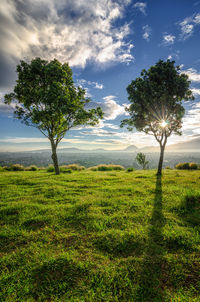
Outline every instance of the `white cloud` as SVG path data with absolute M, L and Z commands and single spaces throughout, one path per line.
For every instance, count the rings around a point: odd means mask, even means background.
M 194 95 L 199 96 L 200 94 L 200 89 L 194 88 L 191 89 L 191 90 L 193 94 Z
M 193 34 L 193 30 L 194 26 L 191 24 L 186 24 L 181 26 L 183 27 L 181 28 L 182 32 L 182 36 L 184 40 L 188 38 Z
M 124 105 L 119 105 L 115 100 L 116 97 L 111 95 L 103 98 L 104 99 L 104 103 L 101 106 L 104 113 L 104 116 L 105 120 L 114 120 L 117 116 L 122 115 L 126 113 Z
M 94 82 L 88 81 L 87 84 L 92 86 L 94 88 L 99 89 L 103 89 L 104 86 L 102 86 L 104 85 L 97 82 Z
M 30 58 L 34 56 L 39 56 L 50 60 L 55 57 L 63 62 L 68 61 L 71 66 L 79 66 L 84 67 L 89 60 L 100 64 L 104 64 L 112 62 L 130 62 L 133 58 L 131 51 L 131 44 L 127 43 L 126 39 L 130 31 L 130 27 L 127 23 L 120 28 L 115 27 L 114 23 L 117 19 L 122 17 L 125 7 L 130 1 L 125 1 L 103 0 L 99 1 L 93 0 L 88 1 L 76 0 L 61 1 L 51 0 L 34 1 L 29 0 L 25 1 L 3 0 L 0 7 L 0 16 L 1 40 L 0 51 L 10 57 L 15 56 L 20 59 L 25 57 Z
M 186 18 L 182 21 L 178 23 L 181 29 L 180 39 L 185 40 L 187 39 L 193 35 L 195 26 L 200 25 L 200 14 L 195 14 L 191 16 Z
M 104 125 L 103 123 L 104 127 L 106 127 L 110 129 L 115 129 L 115 130 L 119 129 L 119 126 L 115 124 L 104 122 Z
M 121 105 L 116 102 L 116 96 L 110 95 L 109 96 L 105 96 L 103 99 L 103 102 L 97 102 L 91 101 L 90 103 L 86 104 L 86 110 L 98 107 L 101 107 L 103 112 L 104 112 L 104 120 L 112 120 L 116 119 L 119 115 L 127 115 L 127 111 L 126 113 L 125 108 L 127 105 L 128 104 L 123 104 Z M 102 122 L 101 120 L 100 124 L 100 126 Z
M 193 104 L 191 108 L 188 111 L 183 119 L 183 134 L 185 135 L 189 134 L 190 136 L 194 136 L 198 134 L 200 135 L 200 102 Z
M 174 35 L 170 34 L 164 34 L 163 37 L 163 41 L 164 45 L 170 45 L 174 44 L 175 39 L 176 37 Z
M 100 89 L 100 90 L 104 88 L 104 85 L 101 83 L 91 81 L 87 81 L 84 79 L 77 79 L 75 84 L 78 86 L 79 86 L 85 89 L 86 93 L 87 98 L 88 97 L 92 97 L 92 95 L 90 91 L 91 90 L 90 88 L 96 89 Z M 88 86 L 90 87 L 87 87 Z
M 14 105 L 13 104 L 9 105 L 7 105 L 2 102 L 0 102 L 0 112 L 3 113 L 12 113 L 14 109 Z
M 133 7 L 139 9 L 141 13 L 142 12 L 145 16 L 146 14 L 146 10 L 147 4 L 144 2 L 136 2 Z
M 172 60 L 174 57 L 174 59 L 178 59 L 179 57 L 180 51 L 178 50 L 168 55 L 167 59 Z
M 182 70 L 182 73 L 187 74 L 190 80 L 194 82 L 199 82 L 200 84 L 200 73 L 196 72 L 198 71 L 192 68 L 190 68 L 186 70 Z
M 95 88 L 98 89 L 103 89 L 104 85 L 103 87 L 103 84 L 95 83 Z
M 150 41 L 150 38 L 152 31 L 151 27 L 149 25 L 145 25 L 144 27 L 143 25 L 143 32 L 144 30 L 143 37 L 146 41 Z
M 101 136 L 105 137 L 106 136 L 114 136 L 119 133 L 115 132 L 114 132 L 99 128 L 93 128 L 95 129 L 91 129 L 91 131 L 84 131 L 80 133 L 83 135 L 87 135 L 91 136 L 89 135 Z
M 194 18 L 193 20 L 195 24 L 200 24 L 200 14 L 197 14 Z

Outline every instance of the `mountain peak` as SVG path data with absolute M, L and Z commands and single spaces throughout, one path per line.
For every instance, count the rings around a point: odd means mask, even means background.
M 139 149 L 134 145 L 131 145 L 129 146 L 128 147 L 123 150 L 125 151 L 135 151 Z

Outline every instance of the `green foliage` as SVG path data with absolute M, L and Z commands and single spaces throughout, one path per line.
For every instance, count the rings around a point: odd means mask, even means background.
M 193 170 L 197 170 L 198 169 L 198 165 L 196 163 L 192 162 L 193 163 L 189 163 L 189 169 Z
M 49 62 L 36 57 L 29 64 L 22 60 L 17 67 L 18 79 L 13 93 L 7 94 L 5 97 L 5 102 L 9 104 L 13 100 L 17 100 L 19 105 L 15 108 L 15 116 L 23 121 L 26 125 L 35 126 L 41 131 L 45 131 L 46 135 L 50 138 L 52 137 L 57 144 L 63 138 L 67 130 L 68 130 L 72 127 L 83 124 L 95 125 L 102 116 L 102 112 L 100 108 L 88 110 L 87 112 L 84 108 L 85 104 L 91 100 L 85 98 L 85 90 L 79 87 L 75 88 L 72 76 L 72 71 L 67 63 L 62 64 L 57 60 L 55 59 Z
M 107 165 L 101 165 L 103 164 L 95 166 L 89 168 L 89 170 L 96 171 L 110 171 L 114 170 L 119 171 L 124 170 L 124 167 L 120 165 L 111 165 L 113 164 Z
M 85 167 L 83 166 L 81 166 L 77 164 L 70 164 L 68 165 L 62 165 L 60 168 L 64 171 L 66 169 L 70 169 L 74 171 L 80 171 L 85 169 Z
M 192 93 L 189 89 L 190 82 L 188 80 L 188 76 L 180 72 L 179 67 L 174 66 L 174 61 L 167 60 L 166 62 L 160 60 L 148 70 L 143 70 L 141 73 L 141 77 L 134 80 L 131 83 L 127 88 L 127 90 L 131 104 L 127 109 L 131 117 L 131 118 L 122 122 L 122 126 L 127 125 L 131 127 L 135 126 L 138 131 L 143 131 L 148 134 L 153 134 L 160 143 L 165 135 L 166 138 L 172 134 L 170 133 L 180 134 L 181 120 L 184 114 L 184 108 L 181 104 L 182 100 L 186 100 L 193 99 Z M 167 122 L 164 132 L 161 124 L 162 120 Z
M 24 169 L 25 169 L 23 165 L 18 164 L 15 164 L 11 165 L 11 171 L 24 171 Z
M 25 168 L 25 171 L 37 171 L 38 169 L 39 168 L 35 165 L 31 165 L 31 166 Z
M 65 168 L 65 166 L 61 166 L 60 168 L 60 172 L 63 173 L 72 173 L 72 169 Z
M 55 59 L 49 62 L 40 58 L 35 58 L 29 63 L 21 61 L 17 68 L 18 79 L 13 92 L 9 94 L 5 95 L 5 103 L 9 105 L 12 101 L 17 102 L 14 112 L 15 117 L 27 125 L 36 127 L 50 140 L 52 149 L 52 157 L 56 173 L 59 174 L 59 169 L 57 160 L 56 149 L 58 144 L 69 130 L 73 127 L 80 125 L 90 125 L 94 126 L 98 123 L 99 119 L 103 117 L 103 113 L 100 107 L 93 109 L 86 110 L 86 106 L 91 100 L 85 97 L 86 91 L 79 87 L 75 87 L 72 77 L 72 71 L 67 63 L 62 64 L 57 60 Z
M 54 166 L 53 165 L 49 165 L 47 169 L 45 170 L 48 172 L 54 172 L 55 170 Z
M 72 171 L 81 171 L 85 169 L 85 167 L 83 166 L 81 166 L 77 164 L 70 164 L 68 165 L 64 165 L 60 166 L 60 172 L 65 173 L 72 173 Z M 47 172 L 53 172 L 55 171 L 53 166 L 51 165 L 47 168 Z
M 130 85 L 127 87 L 128 97 L 131 105 L 125 109 L 130 114 L 130 118 L 126 119 L 121 122 L 121 127 L 125 126 L 131 131 L 134 127 L 139 131 L 143 131 L 144 133 L 154 135 L 155 138 L 160 145 L 161 150 L 160 159 L 158 167 L 158 174 L 161 174 L 164 152 L 168 137 L 173 133 L 174 134 L 181 135 L 182 118 L 184 114 L 185 110 L 182 104 L 182 100 L 187 100 L 194 99 L 192 92 L 189 88 L 190 82 L 187 75 L 180 72 L 180 68 L 174 65 L 174 61 L 167 60 L 166 62 L 160 60 L 155 65 L 150 67 L 149 70 L 144 70 L 141 72 L 141 76 L 132 81 Z
M 176 165 L 175 166 L 176 169 L 183 170 L 196 170 L 198 169 L 198 165 L 195 163 L 190 163 L 186 162 L 184 163 L 179 163 Z
M 6 171 L 12 171 L 12 170 L 11 166 L 3 166 L 3 169 Z
M 152 170 L 138 170 L 131 174 L 125 171 L 113 172 L 92 172 L 87 169 L 77 173 L 66 174 L 62 173 L 58 176 L 42 171 L 29 171 L 5 172 L 0 174 L 0 218 L 1 222 L 0 235 L 0 301 L 18 301 L 22 302 L 31 301 L 53 301 L 57 302 L 70 301 L 97 301 L 115 302 L 139 301 L 172 302 L 200 301 L 200 260 L 199 256 L 200 244 L 200 224 L 199 187 L 200 171 L 178 171 L 179 177 L 176 177 L 177 170 L 165 170 L 161 181 Z
M 135 169 L 131 167 L 130 166 L 127 170 L 127 172 L 133 172 Z
M 148 167 L 149 161 L 146 160 L 146 155 L 143 153 L 141 152 L 137 154 L 136 157 L 136 161 L 137 161 L 139 165 L 141 165 L 143 169 L 147 169 Z
M 0 172 L 4 172 L 5 171 L 4 167 L 0 166 Z
M 184 170 L 185 169 L 189 169 L 189 163 L 187 162 L 183 163 L 179 163 L 176 165 L 175 166 L 176 169 Z

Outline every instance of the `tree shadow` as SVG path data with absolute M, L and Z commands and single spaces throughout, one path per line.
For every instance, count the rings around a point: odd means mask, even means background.
M 163 292 L 164 292 L 163 287 L 165 283 L 165 275 L 166 263 L 164 259 L 164 248 L 162 230 L 165 224 L 165 220 L 162 211 L 162 180 L 161 176 L 157 176 L 155 192 L 154 205 L 150 222 L 147 245 L 146 248 L 144 258 L 142 263 L 142 267 L 140 276 L 138 289 L 135 301 L 149 301 L 160 302 L 165 300 Z

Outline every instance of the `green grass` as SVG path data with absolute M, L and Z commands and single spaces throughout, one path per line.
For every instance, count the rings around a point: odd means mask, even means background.
M 176 302 L 200 301 L 200 171 L 183 171 L 165 170 L 162 179 L 156 178 L 155 171 L 134 171 L 130 173 L 123 171 L 97 172 L 85 170 L 80 172 L 75 171 L 57 176 L 46 171 L 0 172 L 0 183 L 0 301 L 42 301 L 104 301 L 108 302 L 123 301 L 151 301 L 161 302 L 165 301 Z

